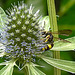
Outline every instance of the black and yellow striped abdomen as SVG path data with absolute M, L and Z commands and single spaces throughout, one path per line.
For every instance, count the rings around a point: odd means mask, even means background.
M 50 49 L 55 45 L 53 44 L 48 44 L 40 50 L 45 51 L 46 51 Z

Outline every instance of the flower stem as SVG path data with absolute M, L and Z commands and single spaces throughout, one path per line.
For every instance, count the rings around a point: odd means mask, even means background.
M 25 75 L 29 75 L 28 67 L 26 65 L 25 67 L 25 71 L 24 69 Z
M 58 32 L 57 19 L 56 18 L 55 5 L 54 0 L 47 0 L 48 7 L 48 11 L 50 23 L 50 26 L 52 30 L 52 32 Z M 54 51 L 54 58 L 59 59 L 60 59 L 60 51 Z M 61 75 L 61 70 L 60 70 L 56 68 L 54 68 L 54 75 Z M 58 38 L 58 34 L 53 34 L 54 37 Z M 54 38 L 54 40 L 55 40 L 55 39 Z

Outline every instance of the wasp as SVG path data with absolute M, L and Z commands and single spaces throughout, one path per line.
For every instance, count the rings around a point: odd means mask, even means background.
M 45 51 L 46 51 L 50 49 L 54 46 L 53 36 L 51 32 L 48 32 L 44 31 L 43 30 L 42 35 L 46 35 L 43 37 L 45 38 L 44 43 L 50 43 L 48 44 L 40 50 Z
M 47 43 L 47 45 L 40 50 L 45 51 L 46 51 L 51 49 L 54 45 L 54 41 L 53 38 L 55 38 L 61 40 L 65 42 L 67 42 L 72 43 L 68 41 L 63 39 L 54 37 L 53 34 L 57 34 L 67 36 L 69 36 L 72 31 L 70 30 L 61 30 L 60 32 L 62 33 L 55 33 L 57 32 L 53 33 L 48 31 L 44 31 L 40 32 L 42 33 L 43 36 L 44 34 L 44 39 L 45 37 L 44 43 Z M 64 32 L 65 32 L 65 33 L 64 34 Z

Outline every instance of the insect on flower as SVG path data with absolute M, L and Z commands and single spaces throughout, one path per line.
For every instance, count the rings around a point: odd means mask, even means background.
M 43 42 L 47 44 L 46 46 L 45 46 L 40 50 L 45 51 L 49 50 L 54 46 L 54 42 L 53 38 L 60 40 L 61 40 L 65 43 L 66 42 L 72 43 L 71 42 L 63 39 L 54 37 L 53 34 L 57 34 L 65 36 L 69 36 L 72 32 L 71 30 L 61 30 L 59 33 L 55 32 L 54 33 L 47 31 L 41 31 L 42 35 L 44 35 L 44 37 Z

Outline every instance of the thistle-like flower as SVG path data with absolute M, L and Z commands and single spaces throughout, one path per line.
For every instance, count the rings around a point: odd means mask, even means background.
M 24 65 L 28 62 L 34 62 L 35 60 L 36 55 L 40 54 L 41 52 L 42 54 L 41 47 L 45 46 L 42 44 L 41 35 L 42 35 L 40 31 L 44 28 L 41 29 L 39 25 L 40 25 L 39 19 L 41 18 L 38 13 L 39 13 L 39 10 L 35 13 L 33 15 L 32 11 L 33 9 L 32 4 L 29 9 L 26 4 L 23 3 L 25 2 L 20 2 L 22 3 L 18 3 L 18 6 L 14 5 L 11 5 L 14 7 L 10 9 L 9 8 L 7 12 L 8 16 L 7 16 L 8 18 L 5 26 L 4 29 L 3 27 L 4 31 L 2 31 L 0 39 L 2 44 L 5 45 L 5 51 L 7 60 L 8 59 L 16 59 L 18 60 L 20 64 Z
M 50 27 L 49 18 L 48 16 L 44 18 L 41 19 L 41 16 L 39 16 L 39 10 L 35 13 L 33 13 L 33 9 L 32 4 L 30 7 L 26 7 L 28 6 L 22 1 L 23 2 L 18 2 L 18 5 L 12 5 L 13 7 L 8 9 L 6 12 L 7 12 L 7 17 L 6 15 L 2 9 L 1 7 L 0 10 L 0 57 L 5 57 L 7 61 L 0 63 L 0 65 L 7 65 L 0 70 L 0 75 L 12 75 L 13 71 L 13 67 L 15 66 L 19 68 L 21 71 L 24 67 L 25 73 L 27 75 L 47 75 L 44 73 L 35 66 L 39 66 L 40 65 L 36 65 L 36 59 L 38 56 L 38 60 L 40 58 L 46 62 L 47 63 L 57 68 L 73 73 L 75 73 L 75 62 L 71 61 L 67 61 L 58 59 L 56 59 L 46 56 L 51 54 L 51 51 L 50 51 L 45 54 L 41 54 L 45 51 L 43 51 L 40 49 L 47 48 L 46 46 L 46 42 L 43 41 L 47 39 L 45 36 L 47 35 L 43 35 L 41 31 L 44 30 L 49 30 Z M 58 41 L 54 42 L 54 47 L 49 50 L 64 51 L 74 50 L 75 48 L 75 37 L 73 37 L 65 40 L 72 42 L 70 43 L 66 42 L 65 44 L 63 41 Z M 42 25 L 43 22 L 44 24 L 44 19 L 45 20 L 47 24 L 45 25 L 47 26 Z M 55 17 L 51 15 L 51 17 L 52 17 L 54 18 Z M 41 22 L 42 19 L 42 24 Z M 51 43 L 50 41 L 49 43 Z M 35 62 L 35 65 L 34 63 Z

